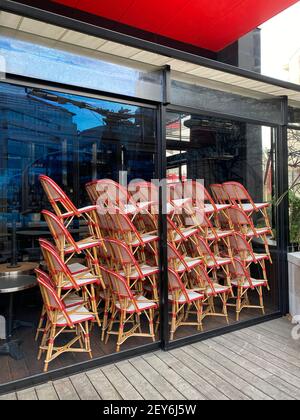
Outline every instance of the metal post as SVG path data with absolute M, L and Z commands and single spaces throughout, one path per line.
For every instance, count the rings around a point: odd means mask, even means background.
M 168 302 L 168 267 L 167 244 L 167 226 L 166 203 L 166 188 L 160 186 L 160 206 L 159 223 L 160 245 L 160 325 L 160 331 L 161 345 L 162 349 L 166 349 L 169 341 L 169 325 Z M 163 71 L 163 81 L 164 85 L 163 90 L 163 102 L 159 105 L 158 112 L 158 122 L 157 126 L 158 132 L 158 150 L 159 162 L 158 169 L 160 180 L 165 180 L 166 178 L 167 165 L 166 146 L 166 118 L 167 106 L 170 100 L 170 67 L 166 66 Z
M 277 133 L 276 162 L 277 182 L 277 196 L 281 197 L 285 194 L 284 198 L 278 206 L 277 211 L 276 223 L 277 227 L 278 263 L 279 296 L 280 309 L 285 316 L 289 311 L 288 268 L 287 254 L 289 241 L 289 196 L 286 194 L 289 188 L 288 171 L 288 97 L 282 97 L 282 106 L 283 124 L 278 128 Z

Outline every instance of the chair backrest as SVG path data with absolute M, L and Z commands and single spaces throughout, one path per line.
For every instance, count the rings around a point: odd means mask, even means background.
M 61 217 L 63 213 L 71 213 L 71 215 L 77 215 L 78 213 L 76 206 L 72 202 L 64 191 L 56 184 L 54 180 L 45 175 L 39 175 L 39 179 L 44 190 L 53 209 L 58 217 Z
M 104 240 L 105 247 L 113 252 L 113 259 L 116 265 L 122 267 L 124 271 L 129 272 L 133 269 L 135 269 L 139 277 L 142 278 L 144 277 L 142 273 L 138 263 L 129 247 L 123 242 L 119 240 L 115 239 L 108 239 L 108 238 Z
M 182 264 L 184 264 L 183 265 L 188 272 L 189 270 L 189 268 L 185 260 L 178 250 L 177 250 L 175 246 L 173 246 L 169 241 L 168 243 L 168 260 L 170 265 L 173 270 L 176 270 L 179 265 Z
M 251 288 L 253 288 L 253 285 L 250 274 L 249 269 L 246 268 L 244 264 L 240 259 L 234 257 L 234 261 L 229 265 L 229 270 L 231 275 L 231 279 L 234 280 L 240 280 L 243 285 L 247 280 Z
M 35 271 L 40 288 L 44 304 L 49 320 L 53 323 L 55 323 L 59 314 L 62 314 L 68 323 L 69 327 L 73 327 L 73 324 L 67 312 L 65 305 L 62 300 L 58 295 L 46 273 L 41 270 L 37 269 Z
M 132 304 L 137 312 L 140 312 L 135 298 L 130 288 L 127 283 L 126 279 L 114 271 L 101 267 L 101 272 L 104 278 L 109 282 L 109 286 L 115 301 L 120 305 L 121 310 L 127 310 L 128 306 Z
M 225 204 L 230 203 L 230 199 L 228 195 L 224 189 L 222 184 L 212 184 L 211 186 L 210 184 L 210 189 L 214 198 L 215 202 L 221 204 Z
M 53 280 L 58 288 L 61 288 L 64 280 L 66 279 L 71 282 L 75 289 L 80 289 L 75 279 L 70 271 L 68 267 L 63 261 L 55 248 L 51 243 L 44 239 L 40 239 L 39 242 L 41 249 L 49 271 Z
M 185 241 L 186 239 L 180 230 L 172 219 L 168 216 L 167 219 L 167 226 L 169 237 L 169 238 L 173 238 L 174 233 L 175 233 L 181 237 L 182 241 Z
M 193 248 L 197 247 L 196 248 L 199 254 L 199 257 L 201 257 L 205 260 L 204 261 L 206 265 L 207 260 L 212 260 L 216 266 L 217 268 L 218 266 L 218 264 L 214 254 L 211 250 L 206 240 L 199 235 L 197 235 L 195 239 L 196 239 L 196 245 L 193 245 Z
M 86 189 L 93 203 L 98 205 L 102 208 L 105 207 L 112 208 L 115 206 L 123 210 L 127 204 L 135 205 L 135 203 L 130 196 L 126 188 L 114 181 L 109 179 L 102 179 L 87 184 Z
M 254 234 L 256 231 L 254 225 L 252 221 L 248 216 L 242 209 L 235 206 L 233 206 L 227 210 L 227 213 L 229 217 L 230 222 L 235 230 L 240 231 L 243 233 L 247 231 L 249 228 L 253 230 Z
M 216 204 L 215 203 L 208 191 L 203 184 L 197 181 L 192 181 L 188 180 L 184 182 L 183 181 L 184 195 L 186 198 L 188 197 L 192 198 L 194 205 L 195 205 L 201 209 L 205 207 L 205 203 L 207 203 L 213 206 L 214 211 L 217 212 Z
M 124 241 L 125 241 L 131 237 L 132 240 L 138 240 L 141 245 L 143 245 L 144 244 L 142 239 L 138 231 L 135 226 L 131 221 L 128 216 L 120 212 L 119 211 L 116 215 L 112 215 L 111 218 L 117 222 L 116 230 L 118 234 L 119 237 Z
M 176 301 L 179 299 L 182 294 L 183 294 L 185 298 L 187 303 L 190 303 L 190 301 L 186 288 L 183 283 L 180 277 L 173 269 L 169 268 L 168 271 L 168 287 L 173 299 Z
M 44 209 L 41 213 L 44 217 L 46 221 L 53 238 L 60 253 L 62 255 L 63 252 L 66 245 L 72 246 L 77 252 L 81 252 L 80 251 L 75 241 L 72 236 L 64 225 L 60 220 L 58 216 Z
M 245 260 L 250 256 L 252 257 L 253 261 L 257 261 L 256 260 L 252 247 L 246 239 L 245 236 L 238 232 L 233 233 L 229 238 L 230 245 L 234 255 L 237 256 L 243 260 Z
M 210 287 L 213 294 L 214 293 L 215 294 L 216 293 L 213 280 L 212 280 L 207 272 L 207 269 L 202 265 L 201 265 L 197 267 L 197 271 L 193 271 L 191 274 L 192 278 L 194 278 L 197 283 L 201 287 L 205 288 Z
M 246 188 L 241 184 L 237 182 L 225 182 L 227 183 L 223 183 L 223 188 L 225 192 L 226 192 L 232 203 L 233 204 L 241 203 L 246 201 L 252 203 L 250 204 L 254 204 L 252 199 Z
M 130 189 L 129 191 L 133 200 L 135 203 L 142 202 L 153 202 L 157 204 L 159 203 L 159 190 L 156 185 L 150 182 L 142 181 L 138 182 L 130 183 L 129 187 Z

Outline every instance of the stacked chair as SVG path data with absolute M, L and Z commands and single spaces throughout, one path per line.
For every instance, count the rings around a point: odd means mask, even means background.
M 100 338 L 106 344 L 113 334 L 117 336 L 116 350 L 120 351 L 122 344 L 132 337 L 145 337 L 155 341 L 155 330 L 159 325 L 159 248 L 159 189 L 155 184 L 147 182 L 136 182 L 127 189 L 112 180 L 105 179 L 87 183 L 86 189 L 92 204 L 79 210 L 56 183 L 44 174 L 40 179 L 52 209 L 41 211 L 52 235 L 52 242 L 40 238 L 40 245 L 47 270 L 36 270 L 44 305 L 37 330 L 36 341 L 42 334 L 39 357 L 46 353 L 44 370 L 48 370 L 49 363 L 64 352 L 85 352 L 92 356 L 89 333 L 97 324 L 101 329 Z M 205 327 L 203 322 L 206 317 L 223 317 L 225 322 L 229 322 L 228 308 L 235 307 L 237 321 L 243 308 L 259 308 L 264 312 L 263 287 L 269 288 L 266 266 L 267 261 L 272 262 L 267 237 L 272 233 L 267 213 L 267 204 L 255 204 L 243 186 L 237 187 L 238 183 L 211 186 L 212 195 L 197 181 L 167 182 L 167 199 L 165 204 L 168 232 L 170 335 L 172 341 L 181 325 L 194 326 L 201 332 Z M 264 254 L 253 252 L 253 238 L 261 238 L 266 250 Z M 60 335 L 71 331 L 75 336 L 70 342 L 59 345 Z M 251 274 L 253 264 L 262 270 L 262 279 L 254 279 Z M 251 305 L 250 290 L 257 290 L 259 305 Z M 255 222 L 258 212 L 263 216 L 264 225 L 257 227 Z M 76 218 L 80 229 L 73 229 L 73 223 Z

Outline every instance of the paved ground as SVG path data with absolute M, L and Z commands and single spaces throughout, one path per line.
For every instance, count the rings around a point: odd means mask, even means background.
M 99 399 L 110 400 L 187 400 L 191 399 L 202 400 L 270 400 L 274 399 L 285 400 L 300 399 L 300 342 L 292 339 L 291 331 L 293 327 L 287 319 L 280 319 L 182 348 L 166 353 L 159 351 L 119 363 L 83 373 L 67 378 L 1 397 L 0 399 L 26 400 L 30 399 L 49 400 L 95 400 Z

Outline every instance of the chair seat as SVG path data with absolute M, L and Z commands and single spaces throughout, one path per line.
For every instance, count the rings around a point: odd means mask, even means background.
M 204 206 L 204 210 L 206 214 L 210 214 L 215 212 L 215 209 L 216 208 L 218 212 L 226 210 L 230 208 L 231 208 L 231 204 L 215 204 L 215 207 L 211 204 L 205 204 Z
M 141 237 L 144 243 L 147 244 L 152 242 L 160 240 L 159 239 L 159 237 L 157 235 L 143 234 Z M 133 246 L 138 246 L 140 245 L 140 241 L 137 239 L 136 239 L 130 243 L 127 244 Z
M 259 280 L 251 278 L 252 285 L 255 287 L 266 286 L 266 281 L 264 280 Z M 244 289 L 248 289 L 251 288 L 250 282 L 247 280 L 245 280 L 240 286 L 241 287 Z M 236 287 L 238 287 L 239 285 L 239 280 L 237 279 L 232 279 L 231 282 L 232 285 Z
M 186 198 L 182 199 L 176 199 L 172 200 L 172 204 L 173 203 L 175 207 L 180 208 L 182 208 L 187 204 L 192 202 L 192 199 L 190 198 Z
M 251 229 L 248 230 L 246 234 L 247 237 L 250 238 L 255 237 L 257 235 L 259 236 L 268 234 L 270 233 L 270 229 L 267 227 L 263 227 L 265 228 L 256 228 L 256 233 Z
M 100 282 L 99 278 L 98 278 L 91 273 L 83 273 L 85 274 L 81 274 L 74 276 L 74 278 L 76 282 L 79 287 L 83 287 L 92 284 L 96 284 L 94 283 L 100 284 Z M 66 282 L 64 282 L 62 289 L 65 290 L 70 290 L 74 288 L 74 287 L 71 281 L 68 281 L 66 278 Z
M 89 321 L 95 320 L 95 318 L 93 314 L 88 311 L 83 305 L 72 308 L 67 308 L 67 312 L 71 320 L 74 325 Z M 64 327 L 68 326 L 68 324 L 67 320 L 63 314 L 62 314 L 58 316 L 57 322 L 57 326 L 60 327 Z
M 206 295 L 211 296 L 215 295 L 216 294 L 221 294 L 228 293 L 231 291 L 230 287 L 226 286 L 223 286 L 219 284 L 215 283 L 213 284 L 213 288 L 210 286 L 209 285 L 206 289 Z M 214 287 L 214 291 L 213 289 Z
M 142 273 L 145 277 L 148 276 L 154 275 L 159 273 L 159 268 L 157 267 L 148 266 L 147 264 L 140 264 L 139 267 Z M 131 273 L 129 276 L 130 279 L 135 280 L 133 279 L 138 279 L 140 276 L 137 270 L 138 269 L 132 269 Z M 118 274 L 124 277 L 128 277 L 127 276 L 124 270 L 123 270 L 118 273 Z
M 82 264 L 78 263 L 71 263 L 73 264 L 69 264 L 68 267 L 70 271 L 73 275 L 75 275 L 87 272 L 90 270 L 88 267 Z
M 267 259 L 269 259 L 268 255 L 266 254 L 254 254 L 256 261 L 261 261 Z M 255 261 L 253 257 L 254 256 L 249 255 L 246 259 L 243 259 L 244 262 L 249 263 L 250 263 Z M 242 259 L 238 256 L 237 257 L 238 259 Z
M 255 207 L 252 204 L 248 203 L 243 203 L 238 206 L 244 211 L 247 213 L 255 211 L 255 208 L 260 210 L 261 209 L 266 208 L 270 206 L 269 203 L 255 203 Z
M 179 229 L 181 233 L 181 234 L 174 231 L 173 232 L 173 241 L 176 243 L 183 241 L 183 238 L 186 239 L 190 238 L 191 236 L 195 235 L 199 232 L 198 228 L 190 227 L 192 228 L 187 228 Z
M 76 244 L 80 251 L 83 251 L 87 249 L 91 249 L 91 248 L 103 246 L 103 245 L 102 241 L 92 237 L 78 241 Z M 72 246 L 67 246 L 66 248 L 65 246 L 64 252 L 67 254 L 71 254 L 76 252 L 76 249 Z
M 232 235 L 233 231 L 229 230 L 223 230 L 225 231 L 219 230 L 215 230 L 215 235 L 213 231 L 209 230 L 208 230 L 206 238 L 209 240 L 220 239 L 225 238 Z
M 143 296 L 140 296 L 136 297 L 136 301 L 138 309 L 138 311 L 137 312 L 136 306 L 132 303 L 127 307 L 126 312 L 129 313 L 134 313 L 143 311 L 151 309 L 157 309 L 158 307 L 158 305 L 154 302 L 150 300 Z M 121 310 L 121 306 L 119 302 L 116 302 L 116 305 L 117 309 Z
M 204 294 L 191 290 L 186 290 L 190 303 L 198 300 L 203 300 L 204 298 Z M 173 295 L 171 294 L 169 294 L 169 302 L 174 303 L 179 302 L 177 303 L 184 304 L 188 303 L 188 300 L 187 300 L 185 295 L 182 293 L 179 298 L 178 300 L 175 300 Z
M 77 215 L 81 215 L 86 214 L 90 212 L 95 211 L 97 210 L 97 206 L 86 206 L 88 207 L 81 208 L 76 210 L 76 214 L 75 212 L 69 212 L 65 213 L 60 217 L 64 218 L 68 218 Z
M 69 308 L 70 308 L 82 305 L 84 304 L 84 300 L 79 296 L 75 293 L 70 293 L 63 301 L 66 307 Z

